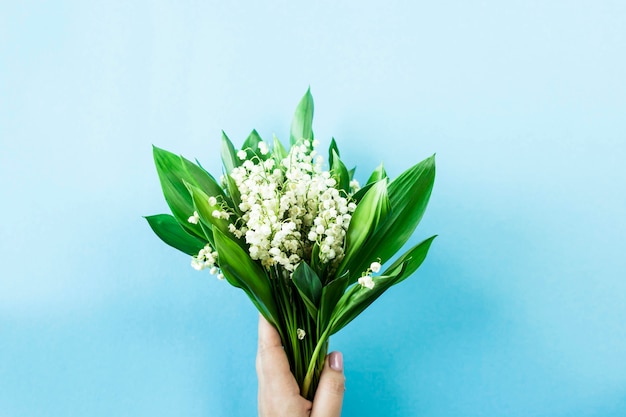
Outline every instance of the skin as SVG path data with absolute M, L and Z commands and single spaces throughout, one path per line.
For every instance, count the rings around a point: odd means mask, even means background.
M 281 343 L 280 336 L 273 326 L 260 315 L 259 322 L 259 337 L 256 364 L 259 385 L 258 398 L 259 417 L 340 417 L 345 388 L 345 377 L 343 371 L 343 358 L 341 352 L 332 352 L 326 357 L 324 369 L 313 402 L 307 400 L 300 395 L 298 384 L 289 369 L 289 364 Z

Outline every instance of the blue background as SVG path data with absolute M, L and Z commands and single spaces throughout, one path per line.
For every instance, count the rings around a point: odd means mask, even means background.
M 315 133 L 325 147 L 336 136 L 347 165 L 358 165 L 361 181 L 382 160 L 393 178 L 415 162 L 437 152 L 438 175 L 432 200 L 414 241 L 439 233 L 427 261 L 414 277 L 389 292 L 331 342 L 331 348 L 344 351 L 348 383 L 344 411 L 345 416 L 626 416 L 626 168 L 626 4 L 622 0 L 556 1 L 294 1 L 241 2 L 4 1 L 0 7 L 0 417 L 45 416 L 250 416 L 256 413 L 256 313 L 244 295 L 208 274 L 192 271 L 187 257 L 160 243 L 140 216 L 167 211 L 151 158 L 151 144 L 200 159 L 209 170 L 218 174 L 220 128 L 239 144 L 253 127 L 263 136 L 287 138 L 293 109 L 309 84 L 316 100 Z

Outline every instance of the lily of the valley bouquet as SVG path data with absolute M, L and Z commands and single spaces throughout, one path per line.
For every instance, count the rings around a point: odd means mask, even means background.
M 348 324 L 389 288 L 410 276 L 422 263 L 435 236 L 426 239 L 392 260 L 409 239 L 423 215 L 432 190 L 435 174 L 434 157 L 428 158 L 410 168 L 393 180 L 389 179 L 382 165 L 375 169 L 362 186 L 354 179 L 354 169 L 348 169 L 341 160 L 335 139 L 330 142 L 327 167 L 315 147 L 319 144 L 312 132 L 313 100 L 308 90 L 298 105 L 292 122 L 289 149 L 275 137 L 271 142 L 263 141 L 254 129 L 238 151 L 226 135 L 222 135 L 221 152 L 223 172 L 218 180 L 199 165 L 167 151 L 154 147 L 154 158 L 164 196 L 173 213 L 146 217 L 154 232 L 166 243 L 191 256 L 191 265 L 198 270 L 205 269 L 244 291 L 262 315 L 276 327 L 303 397 L 313 399 L 328 348 L 329 337 Z

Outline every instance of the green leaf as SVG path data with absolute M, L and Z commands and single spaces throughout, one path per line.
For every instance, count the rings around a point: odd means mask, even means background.
M 344 259 L 339 272 L 347 270 L 354 271 L 350 282 L 355 282 L 358 277 L 357 273 L 366 269 L 371 262 L 378 260 L 383 263 L 390 259 L 409 239 L 423 216 L 432 191 L 435 175 L 435 166 L 434 155 L 419 163 L 407 170 L 389 184 L 388 189 L 389 201 L 392 209 L 387 217 L 360 248 L 355 255 L 348 260 Z
M 234 179 L 229 174 L 225 174 L 228 194 L 232 202 L 232 208 L 239 217 L 241 213 L 239 206 L 241 202 L 241 197 L 240 192 L 238 188 Z
M 389 184 L 389 200 L 395 211 L 375 235 L 390 244 L 380 255 L 385 261 L 395 254 L 409 239 L 422 218 L 431 195 L 435 177 L 435 159 L 433 155 L 403 173 Z
M 355 193 L 353 194 L 352 198 L 354 202 L 358 204 L 360 201 L 371 187 L 375 183 L 383 179 L 388 179 L 387 173 L 384 169 L 382 162 L 372 173 L 364 186 Z
M 375 284 L 373 289 L 369 289 L 358 284 L 353 285 L 341 298 L 338 302 L 332 314 L 330 322 L 331 331 L 331 335 L 339 331 L 354 319 L 390 287 L 393 285 L 402 272 L 402 266 L 395 269 L 391 275 L 384 275 L 371 277 Z
M 374 184 L 375 183 L 369 183 L 364 186 L 355 193 L 352 196 L 352 201 L 356 203 L 358 205 L 365 195 Z
M 336 278 L 323 287 L 318 317 L 318 328 L 321 334 L 325 330 L 329 323 L 333 312 L 338 302 L 343 295 L 349 283 L 349 274 L 347 272 Z
M 419 268 L 425 259 L 428 252 L 433 241 L 438 235 L 435 235 L 419 243 L 407 251 L 383 272 L 383 275 L 387 275 L 396 268 L 403 264 L 406 265 L 403 274 L 404 278 L 402 280 L 407 278 Z
M 264 270 L 255 262 L 251 259 L 246 251 L 240 247 L 238 243 L 216 228 L 214 231 L 216 249 L 218 253 L 218 262 L 223 274 L 230 284 L 243 290 L 261 313 L 271 323 L 276 325 L 279 317 L 268 277 Z
M 333 167 L 334 159 L 334 154 L 335 154 L 340 157 L 340 153 L 336 142 L 334 136 L 331 140 L 329 147 L 329 166 Z
M 180 251 L 189 255 L 197 255 L 200 250 L 205 246 L 207 242 L 187 233 L 180 225 L 173 216 L 166 214 L 160 214 L 145 217 L 153 231 L 162 241 Z
M 274 135 L 273 140 L 273 148 L 272 153 L 277 165 L 278 166 L 281 161 L 285 158 L 287 157 L 288 153 L 287 151 L 278 138 Z
M 292 275 L 292 280 L 306 306 L 309 313 L 313 319 L 317 319 L 319 302 L 322 294 L 322 284 L 319 278 L 313 269 L 305 262 L 301 262 L 294 271 Z
M 397 261 L 380 276 L 371 277 L 375 284 L 373 289 L 365 288 L 358 284 L 353 285 L 342 297 L 337 303 L 331 319 L 331 334 L 335 333 L 343 328 L 361 313 L 388 289 L 392 286 L 401 282 L 407 278 L 422 264 L 435 237 L 434 236 L 421 242 L 406 253 L 401 259 Z
M 194 213 L 194 207 L 191 197 L 185 183 L 191 184 L 215 196 L 220 195 L 224 195 L 222 189 L 212 177 L 206 171 L 182 157 L 157 147 L 153 147 L 153 155 L 159 178 L 166 201 L 178 223 L 187 231 L 197 236 L 204 239 L 205 237 L 200 225 L 189 224 L 187 220 Z
M 248 158 L 252 158 L 252 156 L 256 155 L 260 155 L 258 144 L 263 141 L 262 140 L 257 131 L 254 128 L 252 131 L 244 142 L 242 146 L 242 150 L 246 151 L 248 155 Z
M 291 126 L 290 137 L 290 141 L 291 145 L 294 145 L 303 139 L 306 140 L 312 140 L 313 138 L 312 124 L 314 109 L 313 97 L 312 96 L 309 88 L 301 100 L 296 108 Z
M 354 178 L 354 176 L 356 171 L 356 167 L 351 168 L 348 172 L 349 174 L 349 178 L 351 182 Z
M 217 197 L 218 196 L 225 196 L 224 192 L 222 188 L 212 175 L 208 173 L 205 169 L 197 165 L 181 156 L 180 157 L 181 165 L 187 176 L 180 177 L 185 181 L 201 189 L 208 195 Z
M 333 177 L 337 182 L 336 188 L 343 191 L 347 194 L 349 194 L 350 188 L 350 179 L 348 171 L 346 167 L 341 160 L 338 154 L 334 150 L 330 150 L 333 155 L 333 161 L 331 167 L 331 172 Z
M 354 273 L 360 274 L 364 270 L 356 270 L 346 267 L 354 256 L 361 250 L 361 246 L 374 232 L 380 223 L 385 220 L 390 211 L 390 202 L 387 193 L 387 184 L 386 180 L 381 180 L 373 185 L 368 191 L 358 205 L 352 216 L 348 230 L 346 234 L 346 248 L 344 258 L 339 268 L 339 271 L 344 271 L 349 269 Z
M 182 180 L 186 173 L 182 167 L 180 161 L 180 157 L 158 148 L 154 147 L 154 158 L 162 190 L 166 201 L 178 223 L 186 230 L 198 237 L 205 238 L 200 226 L 188 223 L 187 220 L 193 213 L 193 204 L 190 196 Z
M 372 173 L 366 183 L 367 184 L 369 184 L 374 183 L 382 179 L 386 179 L 389 177 L 388 176 L 384 168 L 384 165 L 381 163 Z
M 213 230 L 216 228 L 227 234 L 231 234 L 228 229 L 229 221 L 225 219 L 213 217 L 213 213 L 215 210 L 219 211 L 223 210 L 219 201 L 214 205 L 209 204 L 209 196 L 200 189 L 190 184 L 186 184 L 193 201 L 195 212 L 196 210 L 200 218 L 200 222 L 208 229 Z
M 323 270 L 325 266 L 325 264 L 321 264 L 319 256 L 320 252 L 320 247 L 318 242 L 316 241 L 313 246 L 311 252 L 311 265 L 310 265 L 318 275 L 319 276 L 323 276 Z
M 234 168 L 240 166 L 241 160 L 237 157 L 235 147 L 227 136 L 224 131 L 222 131 L 221 152 L 221 157 L 226 174 L 230 174 Z

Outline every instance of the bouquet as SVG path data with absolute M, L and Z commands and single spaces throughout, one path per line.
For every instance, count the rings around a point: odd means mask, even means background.
M 354 177 L 355 169 L 348 169 L 342 160 L 336 140 L 330 142 L 327 167 L 315 147 L 319 145 L 312 131 L 313 99 L 309 89 L 297 106 L 291 126 L 289 147 L 285 147 L 277 137 L 266 143 L 254 129 L 238 150 L 223 132 L 221 143 L 222 174 L 218 180 L 199 164 L 159 148 L 153 147 L 154 159 L 165 199 L 172 213 L 145 217 L 153 231 L 167 244 L 191 256 L 191 265 L 198 270 L 208 269 L 210 273 L 243 290 L 262 315 L 277 329 L 302 396 L 313 399 L 328 349 L 329 337 L 348 324 L 389 288 L 410 276 L 423 262 L 435 236 L 428 238 L 392 259 L 411 237 L 425 210 L 433 187 L 435 172 L 434 156 L 426 158 L 390 181 L 382 164 L 375 169 L 361 187 Z

